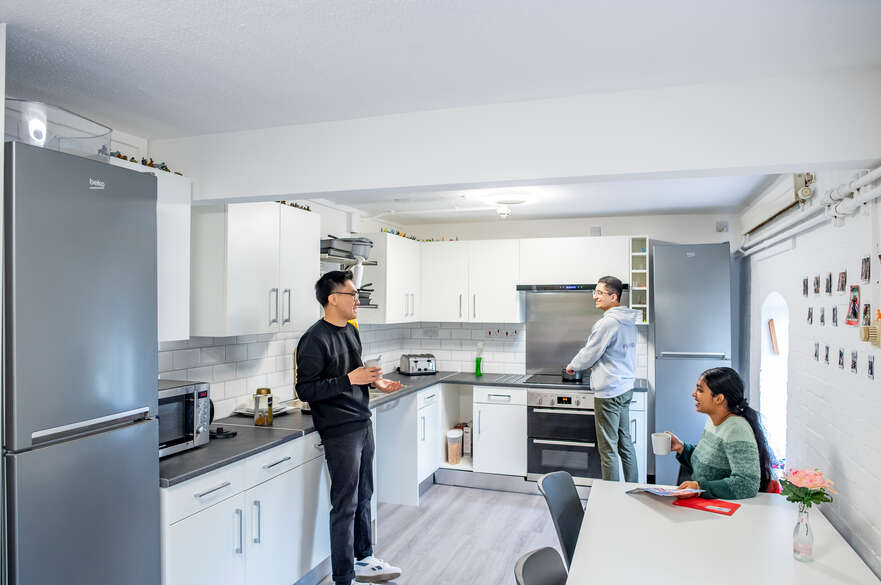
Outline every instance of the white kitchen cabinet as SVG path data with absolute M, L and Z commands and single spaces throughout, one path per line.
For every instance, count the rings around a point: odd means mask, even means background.
M 420 310 L 420 319 L 424 321 L 439 322 L 469 321 L 469 287 L 468 283 L 469 271 L 468 263 L 470 246 L 468 242 L 454 241 L 452 242 L 426 242 L 421 244 L 421 288 L 423 301 Z
M 108 158 L 110 164 L 139 172 L 155 173 L 157 180 L 157 277 L 158 341 L 166 341 L 188 339 L 190 335 L 190 249 L 192 181 L 188 178 L 116 158 Z
M 476 387 L 474 389 L 474 406 L 473 468 L 475 472 L 491 473 L 518 476 L 525 476 L 527 472 L 527 421 L 526 390 L 521 388 L 489 387 Z
M 163 548 L 163 585 L 190 585 L 194 583 L 210 583 L 214 585 L 244 585 L 245 581 L 245 549 L 247 545 L 245 541 L 245 494 L 239 494 L 188 517 L 164 529 Z
M 519 284 L 576 284 L 595 283 L 604 275 L 616 276 L 624 282 L 629 281 L 630 271 L 629 236 L 605 236 L 601 237 L 572 237 L 520 239 L 519 276 Z
M 519 240 L 490 240 L 486 241 L 422 242 L 422 296 L 424 300 L 419 319 L 425 321 L 451 322 L 518 323 L 523 321 L 519 295 L 516 289 L 519 266 Z
M 646 483 L 647 469 L 647 456 L 648 442 L 646 406 L 646 393 L 642 392 L 634 392 L 629 407 L 630 418 L 629 425 L 630 436 L 636 453 L 638 473 L 638 481 L 642 483 Z M 623 469 L 619 464 L 619 472 L 622 479 L 624 478 Z
M 269 333 L 305 327 L 317 318 L 319 308 L 311 293 L 319 274 L 319 216 L 275 202 L 194 206 L 192 214 L 192 270 L 191 335 L 217 337 L 250 334 Z
M 419 242 L 406 238 L 386 233 L 359 234 L 370 239 L 375 243 L 369 259 L 377 261 L 377 266 L 365 266 L 362 284 L 372 283 L 374 287 L 373 301 L 377 308 L 362 307 L 359 311 L 358 321 L 367 324 L 401 323 L 418 321 L 422 319 L 420 312 L 424 305 L 421 295 L 421 263 Z
M 468 241 L 469 320 L 473 322 L 492 323 L 519 323 L 523 321 L 519 294 L 516 290 L 519 270 L 519 240 L 514 240 Z
M 438 446 L 443 440 L 440 427 L 440 416 L 441 392 L 440 387 L 436 386 L 420 391 L 418 399 L 417 423 L 418 465 L 417 482 L 421 483 L 432 475 L 441 463 Z
M 375 437 L 377 466 L 375 479 L 378 501 L 386 503 L 413 506 L 418 506 L 419 501 L 418 460 L 418 441 L 414 440 L 418 435 L 418 411 L 416 394 L 409 394 L 376 407 L 376 421 L 377 433 Z

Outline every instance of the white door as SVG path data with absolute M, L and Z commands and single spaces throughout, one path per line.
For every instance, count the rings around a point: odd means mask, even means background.
M 289 585 L 298 579 L 299 555 L 299 543 L 302 537 L 299 505 L 294 503 L 303 492 L 303 474 L 300 468 L 295 468 L 244 492 L 248 529 L 245 534 L 247 547 L 246 570 L 246 583 L 259 583 L 263 585 Z M 285 562 L 278 561 L 285 558 Z
M 475 430 L 473 440 L 474 445 L 473 450 L 474 471 L 478 472 L 522 476 L 526 476 L 527 434 L 526 417 L 527 409 L 525 405 L 509 405 L 476 403 L 474 417 Z
M 164 585 L 191 585 L 195 583 L 210 583 L 214 585 L 245 585 L 246 513 L 244 495 L 240 494 L 184 519 L 167 528 L 165 550 Z
M 279 204 L 274 202 L 263 203 L 229 204 L 227 215 L 227 308 L 228 330 L 241 334 L 253 334 L 278 331 L 280 320 L 279 262 Z
M 280 297 L 280 328 L 284 331 L 303 331 L 313 324 L 320 316 L 320 306 L 315 298 L 314 285 L 320 275 L 320 218 L 317 213 L 309 212 L 288 206 L 280 206 L 280 252 L 279 277 Z
M 408 240 L 400 236 L 386 235 L 387 240 L 385 261 L 386 287 L 385 304 L 386 323 L 400 323 L 409 321 L 412 302 L 410 280 L 414 278 L 419 278 L 419 269 L 418 264 L 408 266 L 409 256 Z
M 329 524 L 330 504 L 329 488 L 330 484 L 329 475 L 324 457 L 322 456 L 311 460 L 296 470 L 302 470 L 303 480 L 303 491 L 297 497 L 303 501 L 299 520 L 302 532 L 300 538 L 294 542 L 298 543 L 300 549 L 297 554 L 300 561 L 296 581 L 324 560 L 330 556 L 330 528 Z
M 421 277 L 421 247 L 419 242 L 407 239 L 405 250 L 406 256 L 405 269 L 405 276 L 407 284 L 407 291 L 409 295 L 409 311 L 406 317 L 406 322 L 413 322 L 422 320 L 422 312 L 426 307 L 422 294 Z
M 468 320 L 468 244 L 464 242 L 426 242 L 421 245 L 421 291 L 419 307 L 419 319 L 423 321 L 451 322 Z
M 440 441 L 439 422 L 439 401 L 435 398 L 418 410 L 417 430 L 418 455 L 418 479 L 420 483 L 432 475 L 440 466 L 438 445 Z
M 468 241 L 468 264 L 470 295 L 469 294 L 470 308 L 467 318 L 472 322 L 495 323 L 522 323 L 519 294 L 516 290 L 519 268 L 519 240 Z

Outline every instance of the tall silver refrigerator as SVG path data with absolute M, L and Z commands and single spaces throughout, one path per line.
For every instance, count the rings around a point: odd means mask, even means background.
M 655 356 L 655 432 L 669 430 L 687 443 L 696 443 L 700 438 L 708 416 L 695 411 L 695 403 L 691 395 L 700 374 L 711 367 L 731 367 L 732 361 L 731 261 L 729 245 L 725 244 L 655 245 L 653 249 L 653 273 Z M 672 455 L 654 457 L 656 482 L 660 484 L 676 484 L 680 465 Z
M 6 582 L 12 585 L 99 584 L 155 585 L 160 582 L 157 401 L 156 178 L 96 161 L 9 141 L 5 145 L 4 234 L 4 285 L 3 460 L 4 566 Z

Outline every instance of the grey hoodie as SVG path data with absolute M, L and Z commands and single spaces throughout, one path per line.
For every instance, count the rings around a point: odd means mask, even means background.
M 606 310 L 602 318 L 595 323 L 585 345 L 570 362 L 570 367 L 576 371 L 591 368 L 590 386 L 598 398 L 612 398 L 631 390 L 634 386 L 636 363 L 636 350 L 637 334 L 635 321 L 640 312 L 624 307 L 618 306 Z

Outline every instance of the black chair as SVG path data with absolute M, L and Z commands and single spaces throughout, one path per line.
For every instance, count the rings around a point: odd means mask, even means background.
M 554 548 L 545 547 L 525 554 L 517 561 L 514 571 L 516 581 L 518 585 L 565 585 L 567 578 L 567 573 L 559 554 Z
M 541 476 L 538 481 L 538 488 L 545 498 L 556 529 L 566 566 L 570 566 L 574 553 L 584 514 L 580 499 L 571 475 L 564 471 L 558 471 Z

